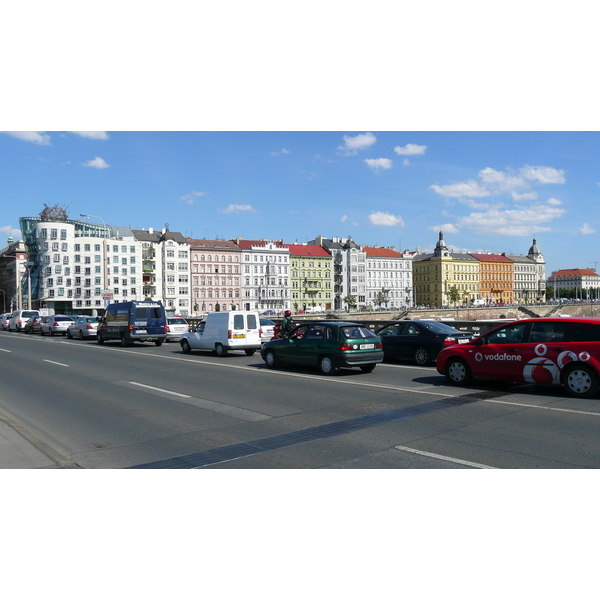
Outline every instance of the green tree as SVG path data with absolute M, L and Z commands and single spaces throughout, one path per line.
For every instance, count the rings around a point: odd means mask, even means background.
M 456 305 L 456 304 L 460 297 L 460 293 L 456 286 L 452 286 L 449 291 L 449 295 L 450 301 Z
M 356 300 L 354 296 L 349 295 L 344 298 L 343 297 L 343 302 L 347 304 L 347 310 L 352 307 L 355 307 L 357 303 L 356 304 Z

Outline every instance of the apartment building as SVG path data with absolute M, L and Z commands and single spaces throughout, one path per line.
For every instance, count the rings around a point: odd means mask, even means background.
M 514 262 L 504 254 L 490 254 L 470 253 L 479 261 L 480 283 L 479 293 L 480 297 L 491 303 L 513 303 L 514 299 Z
M 322 246 L 313 244 L 297 244 L 284 244 L 290 251 L 291 271 L 291 303 L 293 310 L 332 310 L 333 262 L 331 255 Z
M 395 247 L 386 248 L 377 246 L 371 247 L 362 246 L 362 248 L 366 254 L 367 294 L 367 305 L 374 307 L 407 307 L 412 305 L 413 280 L 412 265 L 413 256 L 409 253 L 404 254 L 396 251 Z
M 545 260 L 535 238 L 534 237 L 532 246 L 530 247 L 527 255 L 505 254 L 514 262 L 514 292 L 515 300 L 519 302 L 542 301 L 546 301 L 546 285 Z
M 554 298 L 558 298 L 560 290 L 570 290 L 575 289 L 576 297 L 582 299 L 596 299 L 600 298 L 600 276 L 595 270 L 576 268 L 574 269 L 563 269 L 553 272 L 547 280 L 548 286 L 553 288 L 554 292 Z
M 192 314 L 211 312 L 215 310 L 218 304 L 220 310 L 234 310 L 241 307 L 242 250 L 234 241 L 226 240 L 210 240 L 186 238 L 190 247 L 191 263 Z

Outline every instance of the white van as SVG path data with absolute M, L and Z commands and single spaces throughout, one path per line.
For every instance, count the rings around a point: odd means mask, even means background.
M 8 330 L 17 332 L 24 331 L 25 325 L 31 317 L 40 316 L 40 312 L 37 310 L 15 310 L 12 314 L 8 324 Z
M 217 312 L 209 313 L 206 318 L 202 320 L 196 332 L 184 333 L 180 339 L 180 344 L 184 353 L 189 353 L 193 349 L 201 349 L 214 351 L 219 356 L 224 356 L 229 350 L 244 350 L 247 355 L 252 355 L 261 348 L 261 333 L 259 314 L 255 311 L 231 311 L 227 312 Z

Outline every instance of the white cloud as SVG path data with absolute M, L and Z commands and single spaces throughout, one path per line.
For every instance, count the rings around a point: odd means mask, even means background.
M 104 140 L 108 140 L 109 136 L 107 132 L 101 131 L 72 131 L 72 133 L 81 137 L 92 139 Z
M 247 204 L 245 205 L 234 204 L 230 204 L 224 209 L 220 209 L 220 212 L 227 214 L 237 213 L 244 212 L 256 212 L 256 210 L 252 208 L 252 206 Z
M 339 150 L 346 155 L 352 155 L 357 154 L 358 150 L 363 150 L 373 145 L 376 141 L 376 137 L 371 133 L 365 133 L 353 137 L 349 136 L 343 136 L 345 144 L 344 146 L 339 146 L 338 149 Z
M 409 167 L 410 163 L 409 159 L 404 158 L 406 159 L 403 160 L 403 166 L 407 167 L 408 165 Z
M 90 160 L 81 164 L 82 166 L 87 167 L 91 167 L 99 169 L 104 169 L 109 167 L 110 165 L 106 163 L 103 159 L 99 157 L 96 157 L 92 160 Z
M 547 200 L 547 204 L 549 204 L 554 206 L 558 206 L 563 204 L 564 203 L 560 200 L 552 197 Z
M 385 158 L 380 158 L 376 159 L 365 159 L 365 163 L 373 170 L 378 173 L 381 170 L 387 170 L 392 168 L 392 163 L 391 159 Z
M 467 228 L 479 234 L 495 237 L 502 236 L 529 236 L 539 232 L 551 231 L 550 227 L 544 227 L 541 223 L 547 223 L 562 216 L 567 210 L 546 205 L 537 205 L 526 209 L 506 210 L 491 209 L 485 212 L 473 213 L 457 220 L 458 228 Z
M 534 191 L 535 192 L 526 192 L 521 194 L 514 191 L 512 192 L 511 192 L 513 200 L 516 202 L 518 202 L 530 200 L 537 200 L 538 196 L 538 193 Z
M 525 165 L 520 171 L 525 178 L 536 181 L 543 184 L 561 184 L 566 182 L 566 179 L 564 175 L 564 170 L 558 170 L 551 167 Z
M 288 154 L 291 152 L 284 148 L 284 149 L 275 152 L 271 152 L 271 155 L 276 156 L 283 154 Z
M 494 204 L 478 202 L 470 198 L 460 198 L 459 201 L 462 204 L 464 204 L 473 209 L 478 210 L 487 210 L 494 207 L 497 208 L 503 207 L 503 204 Z
M 473 180 L 455 183 L 440 186 L 436 184 L 429 187 L 439 194 L 445 197 L 451 197 L 458 198 L 466 196 L 469 197 L 485 197 L 490 195 L 491 193 L 477 182 Z
M 446 224 L 428 227 L 428 229 L 437 233 L 441 231 L 444 233 L 450 233 L 454 234 L 459 233 L 459 229 L 455 225 L 448 223 Z
M 371 224 L 377 226 L 404 226 L 404 222 L 402 217 L 393 215 L 389 213 L 385 212 L 373 212 L 368 217 Z
M 30 142 L 35 143 L 41 145 L 51 145 L 50 136 L 42 132 L 29 132 L 7 131 L 6 133 L 11 136 L 21 140 Z
M 588 223 L 584 223 L 582 227 L 580 229 L 580 233 L 586 235 L 595 233 L 595 229 L 592 228 Z
M 400 155 L 424 155 L 427 148 L 427 146 L 408 143 L 404 147 L 396 146 L 394 149 L 395 152 Z

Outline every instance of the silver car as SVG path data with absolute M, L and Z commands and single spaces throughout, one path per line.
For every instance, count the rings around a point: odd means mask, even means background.
M 9 328 L 9 320 L 11 316 L 11 313 L 5 313 L 0 316 L 0 330 L 8 330 Z
M 83 340 L 97 337 L 97 331 L 100 319 L 99 317 L 89 316 L 78 316 L 73 323 L 68 326 L 67 331 L 67 336 L 69 339 L 76 338 Z
M 40 331 L 41 335 L 45 335 L 48 334 L 52 336 L 59 334 L 65 336 L 67 333 L 68 327 L 74 323 L 72 316 L 60 315 L 53 315 L 48 319 L 42 321 Z
M 276 323 L 269 319 L 261 317 L 260 320 L 260 326 L 262 330 L 261 343 L 269 342 L 273 337 L 274 333 L 274 328 Z
M 190 327 L 188 323 L 184 318 L 178 317 L 167 317 L 167 324 L 165 328 L 167 335 L 166 340 L 167 342 L 174 341 L 179 341 L 182 334 L 190 332 Z

